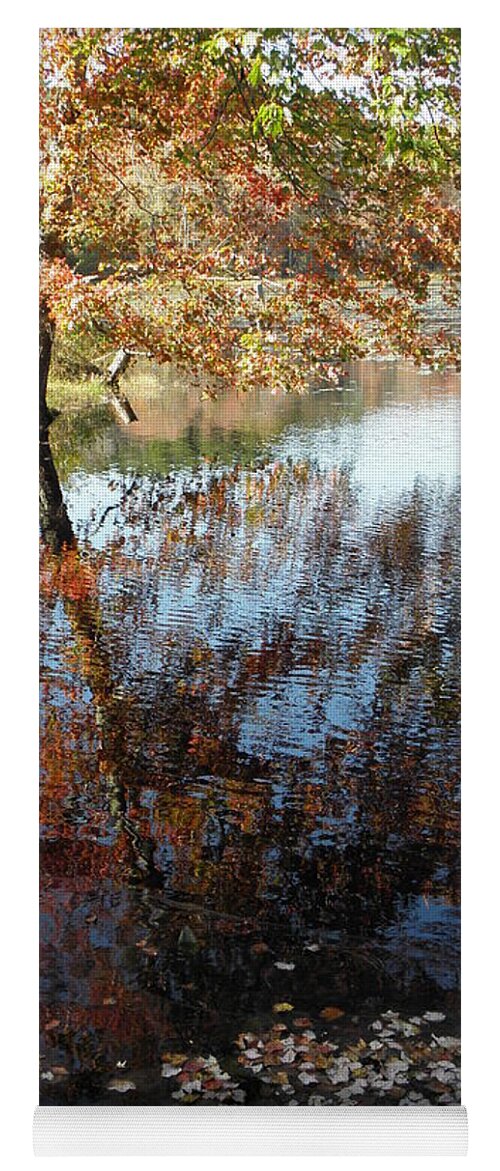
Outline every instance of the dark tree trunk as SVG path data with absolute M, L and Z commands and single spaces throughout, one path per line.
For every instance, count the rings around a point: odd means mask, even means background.
M 49 442 L 49 428 L 52 417 L 47 405 L 46 395 L 53 341 L 53 327 L 48 316 L 47 307 L 42 303 L 40 310 L 39 339 L 39 486 L 40 522 L 42 537 L 46 544 L 55 552 L 60 552 L 63 547 L 74 544 L 75 539 L 64 501 Z
M 42 302 L 40 306 L 39 317 L 39 422 L 41 430 L 50 424 L 51 417 L 47 407 L 46 396 L 48 377 L 52 352 L 54 329 L 49 317 L 46 304 Z
M 40 523 L 42 538 L 53 552 L 58 553 L 66 546 L 72 546 L 75 542 L 74 532 L 66 509 L 57 473 L 52 456 L 49 439 L 48 426 L 40 428 L 39 447 L 39 491 Z

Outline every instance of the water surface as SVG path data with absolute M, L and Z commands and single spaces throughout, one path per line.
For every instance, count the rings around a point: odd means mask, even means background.
M 313 1017 L 326 1005 L 341 1006 L 344 1029 L 385 1007 L 417 1012 L 443 1006 L 450 1021 L 456 1012 L 458 979 L 458 587 L 458 385 L 455 375 L 422 374 L 398 362 L 367 362 L 352 366 L 345 386 L 296 399 L 265 394 L 201 403 L 199 390 L 156 368 L 137 367 L 127 387 L 140 421 L 124 430 L 103 409 L 69 413 L 52 426 L 51 440 L 78 546 L 57 559 L 42 551 L 42 1054 L 70 1071 L 70 1082 L 46 1088 L 49 1101 L 112 1101 L 104 1086 L 116 1063 L 126 1061 L 146 1102 L 164 1101 L 168 1087 L 158 1077 L 161 1050 L 182 1047 L 228 1059 L 240 1029 L 269 1026 L 277 1000 Z

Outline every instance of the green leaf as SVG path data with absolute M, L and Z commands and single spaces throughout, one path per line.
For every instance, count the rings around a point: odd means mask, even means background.
M 277 102 L 273 100 L 262 103 L 253 122 L 254 133 L 261 131 L 265 135 L 275 140 L 283 131 L 284 125 L 284 114 L 283 107 Z
M 249 84 L 254 87 L 258 86 L 262 80 L 262 59 L 260 55 L 255 60 L 249 72 L 248 77 Z
M 397 131 L 392 127 L 388 129 L 386 136 L 384 153 L 387 158 L 392 158 L 394 157 L 397 140 Z

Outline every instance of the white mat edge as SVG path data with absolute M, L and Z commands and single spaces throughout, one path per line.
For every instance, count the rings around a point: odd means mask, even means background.
M 177 1107 L 90 1106 L 86 1107 L 45 1106 L 35 1109 L 33 1133 L 35 1156 L 186 1156 L 199 1155 L 216 1157 L 266 1155 L 294 1156 L 407 1155 L 466 1155 L 468 1134 L 466 1109 L 462 1106 L 396 1107 L 211 1107 L 195 1108 Z

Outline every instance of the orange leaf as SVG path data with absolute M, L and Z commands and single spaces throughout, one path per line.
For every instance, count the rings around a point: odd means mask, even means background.
M 322 1010 L 320 1014 L 321 1018 L 330 1021 L 337 1019 L 343 1016 L 344 1014 L 343 1010 L 333 1006 L 327 1006 Z

